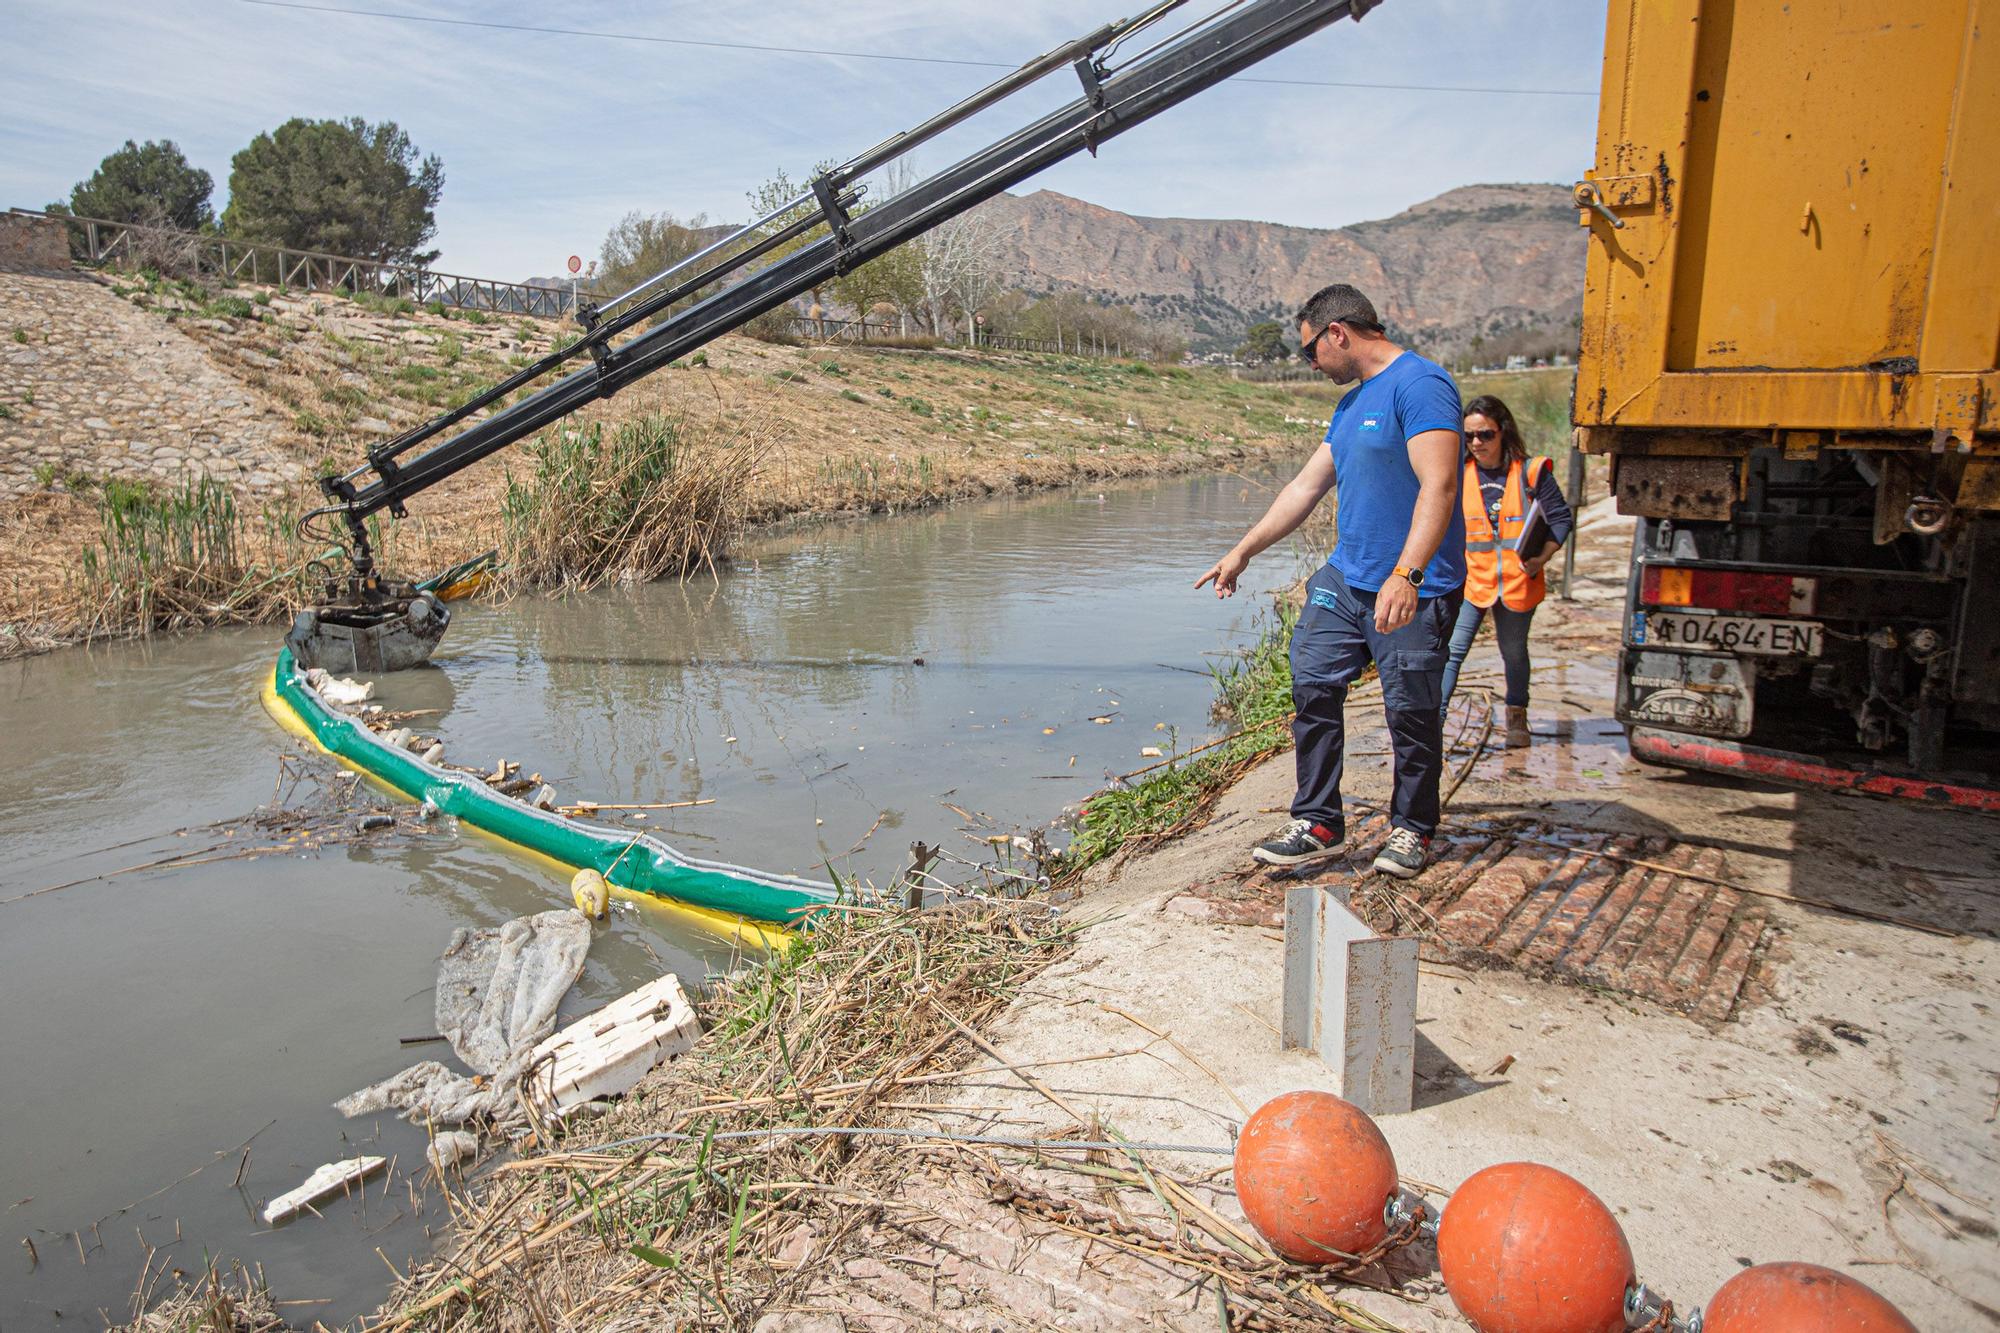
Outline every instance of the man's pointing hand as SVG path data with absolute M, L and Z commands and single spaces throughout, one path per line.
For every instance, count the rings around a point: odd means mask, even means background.
M 1233 551 L 1220 560 L 1195 582 L 1194 587 L 1198 589 L 1213 581 L 1217 598 L 1228 598 L 1236 593 L 1238 577 L 1247 566 L 1248 561 Z

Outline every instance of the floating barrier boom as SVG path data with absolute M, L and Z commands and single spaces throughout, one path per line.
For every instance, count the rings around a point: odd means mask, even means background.
M 687 857 L 651 834 L 604 826 L 531 806 L 497 792 L 477 776 L 427 762 L 376 735 L 361 719 L 330 708 L 300 670 L 288 648 L 279 652 L 267 702 L 281 721 L 335 756 L 415 801 L 423 801 L 491 835 L 572 868 L 596 870 L 615 886 L 765 923 L 801 926 L 812 913 L 839 900 L 838 891 L 828 883 Z

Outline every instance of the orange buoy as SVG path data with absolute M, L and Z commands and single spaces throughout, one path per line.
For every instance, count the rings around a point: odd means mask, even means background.
M 1399 1182 L 1391 1148 L 1371 1117 L 1352 1104 L 1327 1092 L 1297 1091 L 1273 1098 L 1250 1116 L 1236 1144 L 1233 1179 L 1246 1217 L 1280 1255 L 1299 1263 L 1329 1264 L 1371 1248 L 1388 1234 L 1384 1211 Z
M 1703 1333 L 1867 1333 L 1916 1333 L 1915 1326 L 1890 1303 L 1867 1285 L 1838 1271 L 1806 1263 L 1779 1262 L 1749 1268 L 1726 1281 L 1703 1314 Z
M 1604 1204 L 1582 1184 L 1558 1170 L 1534 1163 L 1516 1162 L 1487 1167 L 1468 1178 L 1448 1200 L 1439 1224 L 1437 1247 L 1443 1281 L 1455 1304 L 1480 1333 L 1618 1333 L 1625 1328 L 1624 1303 L 1634 1276 L 1633 1258 L 1621 1228 Z

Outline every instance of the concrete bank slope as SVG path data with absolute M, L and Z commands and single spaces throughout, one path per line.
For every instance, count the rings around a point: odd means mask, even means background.
M 1536 628 L 1532 748 L 1478 758 L 1446 813 L 1462 841 L 1488 826 L 1584 841 L 1691 870 L 1669 879 L 1627 961 L 1609 984 L 1575 985 L 1548 952 L 1470 947 L 1434 931 L 1420 972 L 1415 1110 L 1380 1119 L 1405 1178 L 1446 1193 L 1482 1166 L 1522 1158 L 1559 1167 L 1598 1192 L 1622 1222 L 1643 1278 L 1687 1309 L 1749 1263 L 1801 1259 L 1845 1271 L 1885 1293 L 1923 1329 L 1987 1327 L 1999 1309 L 2000 1039 L 1991 1017 L 2000 997 L 2000 822 L 1984 816 L 1717 780 L 1639 766 L 1626 757 L 1607 694 L 1629 526 L 1595 510 L 1577 604 L 1551 602 Z M 1144 1049 L 1144 1054 L 1041 1067 L 1046 1095 L 1002 1074 L 959 1092 L 951 1127 L 1013 1134 L 1074 1131 L 1078 1113 L 1139 1141 L 1227 1145 L 1249 1109 L 1293 1088 L 1335 1088 L 1330 1071 L 1309 1055 L 1279 1050 L 1282 891 L 1292 883 L 1358 879 L 1381 838 L 1376 831 L 1303 882 L 1250 874 L 1248 846 L 1284 816 L 1292 765 L 1280 755 L 1228 791 L 1205 826 L 1167 847 L 1094 871 L 1074 912 L 1094 921 L 1074 953 L 1031 984 L 990 1034 L 995 1048 L 1020 1065 Z M 877 1263 L 826 1305 L 773 1321 L 776 1327 L 889 1327 L 913 1312 L 953 1328 L 989 1327 L 997 1309 L 1038 1327 L 1216 1327 L 1216 1302 L 1194 1274 L 1023 1218 L 949 1180 L 912 1179 L 904 1197 L 935 1212 L 928 1284 Z M 1463 1329 L 1420 1245 L 1349 1298 L 1403 1329 Z M 1354 700 L 1350 799 L 1371 803 L 1387 794 L 1378 700 Z M 1452 903 L 1504 871 L 1476 857 L 1430 873 L 1401 898 L 1448 920 Z M 1699 986 L 1679 995 L 1648 980 L 1682 973 L 1705 986 L 1732 967 L 1731 995 L 1698 1018 Z M 1722 903 L 1748 944 L 1736 951 L 1678 902 Z M 1891 926 L 1781 899 L 1802 895 L 1913 922 Z M 1160 1157 L 1185 1179 L 1216 1171 L 1226 1157 Z M 1467 667 L 1472 686 L 1498 669 L 1486 639 Z M 1216 1210 L 1240 1220 L 1225 1171 L 1214 1177 Z M 1601 909 L 1639 921 L 1648 903 L 1617 900 Z

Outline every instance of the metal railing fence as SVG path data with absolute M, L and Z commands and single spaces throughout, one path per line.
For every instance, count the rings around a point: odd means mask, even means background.
M 1122 343 L 1083 335 L 1065 336 L 1059 341 L 979 331 L 975 338 L 956 331 L 940 336 L 906 326 L 898 321 L 854 321 L 796 316 L 789 319 L 785 327 L 792 335 L 815 341 L 857 343 L 919 338 L 947 344 L 993 349 L 1087 356 L 1123 357 Z
M 446 273 L 430 269 L 123 222 L 13 208 L 10 213 L 60 222 L 70 233 L 72 254 L 78 262 L 94 265 L 145 264 L 147 255 L 165 246 L 178 247 L 199 274 L 229 281 L 265 284 L 308 291 L 369 292 L 382 297 L 407 299 L 418 305 L 439 304 L 450 308 L 547 319 L 568 318 L 573 303 L 569 287 L 546 287 Z

